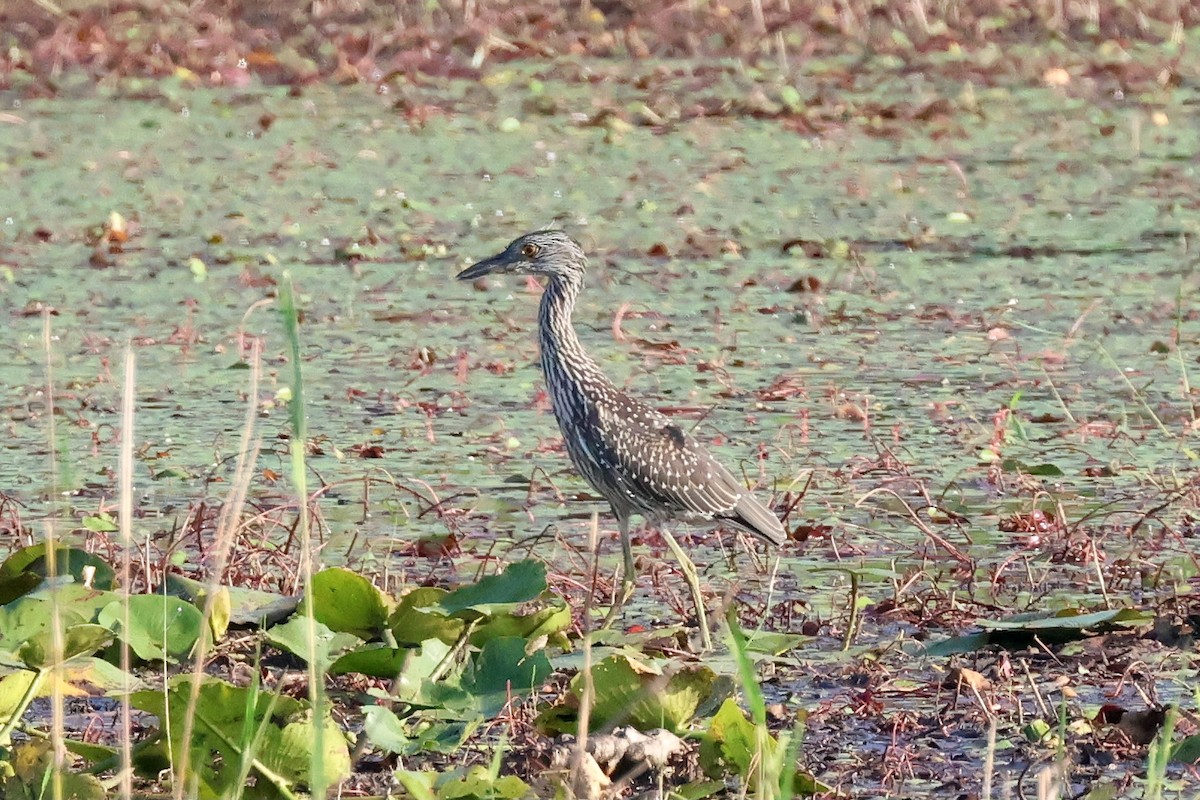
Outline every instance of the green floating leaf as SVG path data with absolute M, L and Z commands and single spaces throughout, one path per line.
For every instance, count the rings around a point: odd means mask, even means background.
M 1002 630 L 1041 631 L 1055 630 L 1076 631 L 1110 625 L 1140 625 L 1152 621 L 1153 613 L 1130 608 L 1123 608 L 1092 612 L 1086 612 L 1079 609 L 1064 609 L 1049 615 L 1037 612 L 1017 615 L 1007 620 L 978 620 L 980 627 Z
M 990 646 L 993 638 L 987 633 L 975 633 L 968 635 L 953 637 L 936 642 L 925 648 L 925 654 L 930 657 L 944 657 L 974 652 Z
M 198 640 L 203 630 L 202 613 L 192 605 L 178 598 L 158 595 L 132 595 L 125 601 L 112 601 L 101 611 L 98 620 L 99 624 L 116 632 L 141 659 L 173 662 L 176 658 L 189 652 Z M 121 630 L 123 619 L 123 602 L 129 602 L 129 631 Z
M 1048 463 L 1029 465 L 1016 459 L 1007 458 L 1001 462 L 1001 469 L 1006 472 L 1027 474 L 1032 476 L 1057 477 L 1065 475 L 1064 471 L 1055 464 Z
M 438 798 L 492 798 L 496 800 L 516 800 L 530 795 L 531 787 L 515 775 L 497 776 L 482 765 L 476 765 L 466 769 L 465 774 L 457 775 L 458 770 L 442 777 L 437 784 Z
M 475 658 L 474 675 L 467 688 L 476 694 L 482 696 L 485 716 L 492 716 L 502 708 L 510 695 L 524 695 L 540 688 L 553 669 L 546 654 L 540 650 L 530 654 L 526 654 L 526 640 L 519 637 L 505 637 L 488 641 Z
M 23 715 L 26 707 L 23 703 L 26 695 L 35 682 L 40 680 L 39 673 L 29 670 L 21 670 L 0 678 L 0 728 L 8 724 L 14 716 Z M 0 741 L 0 749 L 7 747 L 10 742 Z
M 25 642 L 42 632 L 49 631 L 54 611 L 52 605 L 46 601 L 25 597 L 9 605 L 0 607 L 0 651 L 15 654 Z M 81 623 L 86 621 L 76 614 L 67 614 L 64 624 Z
M 136 677 L 123 671 L 117 666 L 99 657 L 79 657 L 64 665 L 64 679 L 71 685 L 88 687 L 88 694 L 108 692 L 122 692 L 140 687 L 142 681 Z
M 40 635 L 49 633 L 53 619 L 57 616 L 60 625 L 67 627 L 94 621 L 95 609 L 89 605 L 71 602 L 70 596 L 78 597 L 78 593 L 67 590 L 82 589 L 84 593 L 92 594 L 91 590 L 70 585 L 58 588 L 60 599 L 56 604 L 43 596 L 44 592 L 26 596 L 0 608 L 0 651 L 15 653 L 28 641 Z M 93 593 L 101 596 L 107 605 L 115 595 L 109 593 Z
M 232 586 L 219 587 L 229 595 L 229 623 L 236 625 L 268 625 L 282 621 L 295 612 L 299 602 L 299 598 L 258 590 Z M 166 576 L 164 583 L 168 594 L 182 597 L 202 609 L 208 588 L 206 583 L 172 573 Z
M 978 620 L 976 624 L 988 630 L 940 641 L 928 646 L 925 651 L 928 656 L 941 657 L 975 651 L 994 646 L 1012 649 L 1025 647 L 1035 639 L 1050 643 L 1065 643 L 1083 638 L 1093 631 L 1099 632 L 1116 627 L 1135 626 L 1150 623 L 1154 617 L 1151 613 L 1129 608 L 1087 613 L 1077 609 L 1065 609 L 1053 614 L 1038 612 L 1016 615 L 1005 620 Z
M 241 780 L 240 767 L 251 755 L 246 731 L 254 731 L 258 741 L 250 765 L 256 781 L 254 797 L 279 798 L 294 795 L 296 787 L 308 785 L 319 723 L 323 748 L 320 760 L 325 785 L 335 785 L 350 774 L 349 746 L 344 734 L 328 714 L 317 723 L 307 702 L 232 685 L 211 677 L 203 677 L 197 689 L 196 703 L 192 704 L 192 678 L 188 674 L 171 679 L 166 689 L 133 692 L 129 698 L 134 707 L 158 717 L 161 729 L 157 740 L 149 740 L 138 751 L 137 768 L 156 779 L 155 769 L 166 763 L 183 764 L 185 747 L 193 774 L 184 779 L 189 788 L 195 780 L 199 797 L 228 797 Z M 185 740 L 184 731 L 189 716 L 193 717 L 191 740 Z
M 477 798 L 492 798 L 496 800 L 515 800 L 526 797 L 533 797 L 532 788 L 516 776 L 495 776 L 481 764 L 465 769 L 457 769 L 441 772 L 429 770 L 417 771 L 399 769 L 394 773 L 407 795 L 417 800 L 449 800 Z
M 731 771 L 746 778 L 751 777 L 751 765 L 765 759 L 771 758 L 779 742 L 766 731 L 756 727 L 733 699 L 728 698 L 710 721 L 709 728 L 700 746 L 700 765 L 710 777 L 720 777 Z
M 591 671 L 594 691 L 591 725 L 593 730 L 617 724 L 629 724 L 643 731 L 661 727 L 675 733 L 683 732 L 701 704 L 709 700 L 717 689 L 718 681 L 715 672 L 706 666 L 697 664 L 674 665 L 665 670 L 657 666 L 637 660 L 623 652 L 608 657 L 593 666 Z M 575 732 L 577 712 L 583 684 L 583 675 L 577 675 L 571 682 L 571 693 L 565 701 L 544 711 L 538 721 L 539 728 L 552 733 Z
M 433 770 L 419 771 L 407 770 L 402 768 L 395 771 L 395 777 L 406 793 L 416 800 L 438 800 L 434 787 L 437 779 L 442 774 Z
M 527 560 L 510 565 L 499 575 L 485 577 L 475 584 L 463 587 L 444 597 L 440 604 L 443 612 L 448 615 L 459 615 L 469 611 L 486 616 L 511 610 L 512 606 L 538 598 L 547 589 L 545 565 L 539 562 Z
M 854 576 L 860 579 L 872 579 L 882 582 L 891 582 L 899 580 L 903 577 L 899 572 L 887 567 L 863 566 L 854 567 L 852 566 L 832 565 L 812 568 L 810 572 L 836 572 Z
M 381 643 L 373 643 L 354 648 L 338 656 L 330 665 L 327 672 L 334 675 L 354 673 L 385 679 L 394 679 L 399 675 L 413 652 L 411 648 L 394 648 Z
M 766 631 L 756 631 L 750 633 L 746 642 L 746 649 L 751 652 L 762 653 L 773 655 L 781 655 L 797 648 L 807 641 L 811 641 L 813 637 L 800 634 Z
M 352 633 L 365 640 L 379 636 L 386 627 L 389 615 L 388 601 L 383 593 L 366 578 L 348 570 L 337 567 L 324 569 L 312 577 L 313 605 L 313 615 L 320 622 L 335 631 Z
M 116 759 L 120 755 L 118 749 L 96 743 L 86 742 L 70 739 L 64 739 L 64 746 L 70 752 L 93 764 Z
M 369 706 L 364 709 L 364 729 L 371 743 L 378 748 L 403 756 L 413 755 L 424 752 L 454 753 L 458 750 L 483 719 L 479 715 L 468 721 L 405 722 L 401 720 L 388 708 L 381 706 Z
M 155 480 L 176 479 L 185 480 L 189 479 L 193 476 L 185 469 L 177 466 L 171 466 L 152 473 L 152 478 Z
M 416 727 L 414 739 L 418 752 L 442 753 L 447 755 L 458 753 L 471 735 L 483 721 L 484 717 L 478 714 L 462 720 L 440 720 L 424 723 Z
M 364 730 L 371 744 L 380 749 L 399 755 L 410 755 L 416 752 L 414 743 L 406 734 L 404 724 L 389 707 L 371 705 L 363 708 L 364 720 Z
M 10 770 L 0 780 L 0 796 L 8 800 L 40 800 L 53 794 L 47 789 L 54 781 L 54 768 L 53 744 L 47 740 L 32 740 L 18 744 L 6 760 Z M 61 770 L 58 779 L 62 798 L 72 800 L 104 800 L 108 794 L 99 779 L 90 774 Z
M 282 719 L 276 718 L 273 725 L 268 726 L 256 752 L 257 761 L 278 775 L 287 776 L 296 784 L 309 786 L 313 760 L 313 749 L 317 739 L 316 728 L 310 712 L 306 710 Z M 336 785 L 351 774 L 351 763 L 347 739 L 336 721 L 326 715 L 322 725 L 321 738 L 323 750 L 319 758 L 326 785 Z
M 98 556 L 76 548 L 61 546 L 54 549 L 54 573 L 58 576 L 71 575 L 77 583 L 84 584 L 87 576 L 91 576 L 91 586 L 97 589 L 110 590 L 114 587 L 115 573 L 111 566 Z M 15 577 L 23 573 L 29 573 L 44 577 L 50 575 L 48 552 L 45 542 L 18 550 L 11 554 L 0 567 L 0 585 L 5 579 Z
M 411 591 L 401 597 L 394 612 L 389 617 L 388 626 L 398 644 L 418 645 L 430 639 L 437 639 L 447 644 L 455 642 L 460 636 L 465 625 L 464 620 L 447 616 L 440 606 L 441 601 L 449 594 L 446 590 L 433 587 L 423 587 Z
M 35 573 L 23 572 L 17 575 L 0 576 L 0 606 L 3 606 L 33 591 L 42 584 L 44 579 Z
M 780 742 L 765 727 L 760 728 L 751 721 L 731 697 L 725 701 L 712 719 L 708 730 L 701 741 L 699 757 L 701 767 L 709 777 L 721 779 L 732 771 L 746 781 L 753 795 L 761 777 L 766 776 L 773 782 L 778 781 L 779 789 L 789 784 L 794 794 L 809 795 L 830 790 L 804 770 L 795 769 L 789 764 L 780 764 Z M 763 793 L 769 796 L 777 795 L 777 790 Z M 760 769 L 760 765 L 774 765 L 769 769 Z
M 1031 722 L 1022 728 L 1021 732 L 1029 742 L 1037 744 L 1042 742 L 1056 730 L 1045 720 L 1037 719 Z
M 99 514 L 91 516 L 85 516 L 82 520 L 82 524 L 85 529 L 97 533 L 107 533 L 119 531 L 119 526 L 116 520 L 106 512 L 100 512 Z
M 328 671 L 333 663 L 343 654 L 361 644 L 361 639 L 350 633 L 336 632 L 319 622 L 314 621 L 310 644 L 310 631 L 308 620 L 302 616 L 297 616 L 287 622 L 273 627 L 265 633 L 266 642 L 308 661 L 313 661 L 324 671 Z
M 1190 764 L 1194 764 L 1200 761 L 1200 735 L 1192 735 L 1184 738 L 1177 743 L 1172 749 L 1170 758 L 1174 763 Z
M 519 615 L 507 613 L 499 614 L 477 626 L 470 636 L 472 646 L 481 647 L 493 639 L 511 637 L 532 640 L 562 632 L 570 627 L 572 620 L 570 608 L 564 604 L 545 608 L 528 615 Z
M 725 791 L 727 787 L 725 781 L 705 780 L 707 781 L 696 781 L 672 788 L 672 795 L 676 795 L 684 800 L 700 800 L 717 795 Z
M 62 661 L 67 661 L 82 656 L 89 656 L 111 643 L 114 636 L 113 632 L 104 626 L 93 624 L 77 624 L 66 628 L 62 634 Z M 18 655 L 30 669 L 43 669 L 51 666 L 56 662 L 52 650 L 52 631 L 48 629 L 42 631 L 28 640 L 19 648 Z

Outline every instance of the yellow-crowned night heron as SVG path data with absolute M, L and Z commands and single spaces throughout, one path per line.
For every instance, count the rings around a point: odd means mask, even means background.
M 614 386 L 584 349 L 572 324 L 572 314 L 583 285 L 587 259 L 580 245 L 560 230 L 547 230 L 528 234 L 511 242 L 503 251 L 466 269 L 457 276 L 459 280 L 473 280 L 489 274 L 530 274 L 549 278 L 539 309 L 539 333 L 542 367 L 568 454 L 585 479 L 609 502 L 619 526 L 624 554 L 624 598 L 614 608 L 626 601 L 633 590 L 634 568 L 629 538 L 629 519 L 634 513 L 660 525 L 668 520 L 732 522 L 770 544 L 779 545 L 787 538 L 782 522 L 685 430 L 668 417 Z M 697 586 L 692 586 L 700 615 L 704 613 Z

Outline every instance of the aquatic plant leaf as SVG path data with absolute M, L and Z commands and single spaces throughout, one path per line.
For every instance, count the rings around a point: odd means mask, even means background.
M 527 694 L 540 687 L 553 670 L 548 658 L 542 651 L 526 654 L 526 639 L 519 637 L 504 637 L 488 641 L 474 659 L 473 679 L 467 682 L 467 688 L 480 698 L 483 714 L 488 717 L 494 716 L 507 702 L 510 695 L 520 695 Z
M 538 598 L 546 589 L 546 569 L 543 563 L 528 560 L 509 565 L 500 575 L 484 577 L 475 584 L 466 586 L 452 592 L 441 600 L 441 610 L 448 615 L 461 615 L 467 611 L 486 616 L 509 610 L 514 605 Z
M 728 698 L 722 705 L 710 722 L 700 748 L 700 763 L 706 774 L 715 777 L 721 777 L 730 771 L 749 779 L 752 764 L 770 756 L 778 745 L 778 741 L 765 730 L 759 730 L 732 698 Z
M 389 599 L 367 578 L 344 568 L 335 567 L 322 570 L 312 577 L 313 605 L 313 614 L 316 619 L 334 631 L 352 633 L 366 641 L 379 636 L 386 627 L 389 614 Z
M 15 653 L 27 642 L 37 636 L 49 632 L 56 610 L 61 626 L 68 626 L 90 622 L 90 616 L 86 617 L 70 605 L 59 604 L 57 607 L 49 601 L 35 596 L 26 596 L 0 608 L 0 650 Z
M 355 673 L 386 679 L 394 679 L 400 674 L 412 652 L 412 648 L 396 648 L 380 643 L 372 643 L 356 647 L 337 656 L 329 666 L 327 672 L 335 675 Z
M 475 765 L 466 769 L 465 774 L 458 775 L 452 773 L 444 776 L 437 783 L 437 795 L 440 800 L 449 800 L 453 798 L 491 798 L 495 800 L 517 800 L 530 795 L 531 787 L 517 776 L 513 775 L 502 776 L 494 775 L 483 765 Z
M 446 590 L 433 587 L 421 587 L 404 594 L 398 602 L 387 623 L 397 643 L 417 645 L 434 638 L 449 645 L 459 638 L 465 623 L 461 618 L 447 616 L 440 606 L 440 601 L 449 594 Z
M 46 788 L 52 784 L 54 767 L 53 744 L 48 740 L 36 739 L 19 743 L 6 758 L 6 763 L 11 771 L 0 778 L 0 796 L 8 800 L 38 800 L 51 794 Z M 72 800 L 104 800 L 108 794 L 99 779 L 88 773 L 71 771 L 63 769 L 58 778 L 62 797 Z
M 481 647 L 495 638 L 514 637 L 531 640 L 568 630 L 572 621 L 570 608 L 565 604 L 548 607 L 527 615 L 504 613 L 498 614 L 477 626 L 470 636 L 472 646 Z
M 378 705 L 371 705 L 363 708 L 364 720 L 364 729 L 371 744 L 376 747 L 394 754 L 408 755 L 414 752 L 415 743 L 405 734 L 404 724 L 390 708 Z
M 43 581 L 43 577 L 31 572 L 22 572 L 16 575 L 0 575 L 0 606 L 5 605 L 35 590 Z
M 1186 764 L 1194 764 L 1200 761 L 1200 735 L 1190 735 L 1179 741 L 1172 749 L 1170 758 L 1172 762 Z
M 1129 608 L 1109 609 L 1097 612 L 1085 612 L 1079 609 L 1064 609 L 1049 615 L 1042 613 L 1033 613 L 1016 615 L 1006 620 L 990 620 L 982 619 L 977 622 L 982 627 L 1000 630 L 1014 630 L 1043 631 L 1052 630 L 1077 631 L 1109 625 L 1140 625 L 1152 621 L 1153 616 L 1150 612 Z
M 297 616 L 287 622 L 272 627 L 265 634 L 266 641 L 274 646 L 291 653 L 307 661 L 313 660 L 325 671 L 329 670 L 334 661 L 349 650 L 361 644 L 361 639 L 351 633 L 337 632 L 317 621 L 313 622 L 313 641 L 310 647 L 308 622 L 301 616 Z
M 227 593 L 229 600 L 229 623 L 236 625 L 270 625 L 284 620 L 296 610 L 300 600 L 299 596 L 289 596 L 271 592 L 234 586 L 221 586 L 220 589 Z M 207 590 L 207 583 L 175 574 L 168 574 L 164 581 L 167 593 L 182 597 L 202 609 Z
M 618 724 L 629 724 L 643 731 L 662 727 L 673 733 L 682 733 L 695 715 L 699 707 L 712 696 L 718 685 L 717 675 L 711 668 L 700 664 L 669 665 L 665 668 L 638 660 L 625 653 L 618 653 L 605 658 L 591 668 L 594 693 L 590 724 L 592 731 Z M 583 676 L 578 674 L 571 682 L 569 695 L 564 701 L 543 711 L 538 720 L 539 729 L 553 733 L 576 732 L 577 712 L 583 689 Z
M 288 787 L 308 785 L 316 727 L 308 702 L 270 694 L 247 687 L 238 687 L 205 675 L 198 688 L 188 760 L 201 797 L 226 797 L 240 777 L 241 762 L 250 755 L 243 731 L 254 730 L 258 738 L 251 770 L 259 772 L 253 797 L 278 798 L 286 796 L 273 781 L 281 781 Z M 184 729 L 189 711 L 192 677 L 186 674 L 172 679 L 166 689 L 138 691 L 130 695 L 132 706 L 159 717 L 163 739 L 170 743 L 172 761 L 178 766 L 184 762 Z M 334 784 L 350 773 L 349 744 L 333 719 L 327 715 L 320 721 L 324 750 L 321 761 L 326 785 Z M 158 759 L 147 757 L 138 759 L 138 770 L 151 770 L 167 754 L 164 750 Z
M 77 583 L 83 584 L 89 574 L 91 587 L 103 590 L 114 589 L 115 572 L 111 566 L 100 557 L 77 548 L 60 546 L 55 548 L 54 573 L 58 576 L 71 575 Z M 13 552 L 0 566 L 0 581 L 28 572 L 45 578 L 50 574 L 47 543 L 39 543 Z
M 86 623 L 70 626 L 63 631 L 61 660 L 65 662 L 81 656 L 89 656 L 111 643 L 114 637 L 113 632 L 104 626 Z M 43 669 L 55 664 L 52 645 L 52 631 L 47 629 L 30 638 L 19 648 L 18 655 L 30 669 Z
M 752 789 L 764 778 L 773 783 L 778 780 L 780 790 L 790 784 L 791 791 L 799 795 L 809 795 L 829 791 L 829 787 L 816 780 L 811 774 L 785 763 L 777 770 L 760 770 L 762 764 L 778 764 L 781 742 L 768 731 L 755 725 L 733 699 L 728 698 L 712 719 L 700 745 L 700 766 L 711 778 L 722 778 L 730 771 L 742 777 Z
M 1146 624 L 1153 620 L 1152 613 L 1129 608 L 1084 612 L 1078 609 L 1064 609 L 1054 613 L 1034 612 L 1016 615 L 1004 620 L 991 620 L 981 619 L 976 622 L 985 631 L 951 638 L 929 645 L 925 650 L 926 655 L 940 657 L 970 652 L 993 646 L 1015 649 L 1026 646 L 1036 638 L 1047 643 L 1063 643 L 1085 638 L 1094 631 Z
M 116 632 L 139 658 L 146 660 L 161 660 L 171 662 L 190 651 L 201 635 L 203 628 L 202 614 L 196 607 L 178 598 L 166 596 L 145 594 L 129 596 L 126 601 L 112 601 L 99 613 L 98 623 Z M 122 630 L 124 602 L 129 604 L 129 630 Z

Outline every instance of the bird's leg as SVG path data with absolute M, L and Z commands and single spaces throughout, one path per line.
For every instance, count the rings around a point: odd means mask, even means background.
M 629 523 L 628 516 L 617 515 L 623 554 L 623 561 L 621 594 L 616 597 L 601 626 L 602 630 L 610 627 L 621 609 L 634 593 L 636 575 L 629 530 Z
M 704 600 L 702 595 L 696 570 L 693 563 L 667 528 L 660 525 L 660 531 L 678 561 L 690 591 L 696 612 L 698 622 L 700 629 L 702 646 L 705 651 L 711 651 L 713 647 L 711 634 L 708 626 Z

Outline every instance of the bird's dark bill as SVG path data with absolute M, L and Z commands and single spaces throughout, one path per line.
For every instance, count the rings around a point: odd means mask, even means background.
M 461 281 L 474 281 L 474 279 L 483 277 L 496 270 L 499 265 L 496 259 L 489 258 L 478 262 L 478 264 L 472 264 L 456 276 Z
M 456 277 L 459 280 L 473 280 L 495 272 L 501 272 L 508 265 L 498 257 L 493 257 L 479 262 L 471 266 L 459 273 Z

